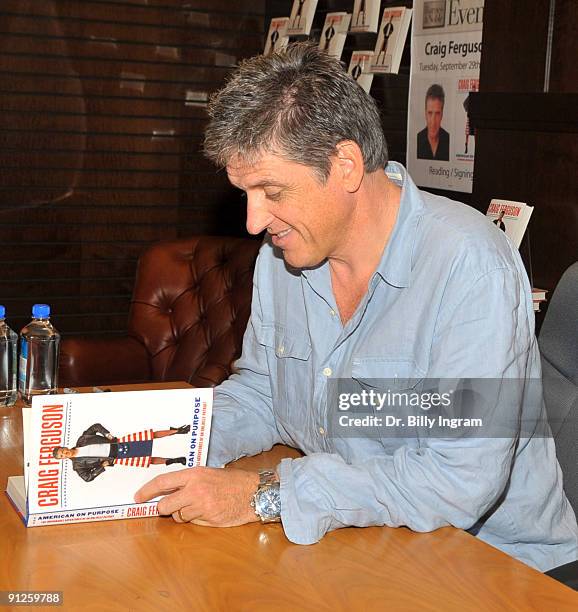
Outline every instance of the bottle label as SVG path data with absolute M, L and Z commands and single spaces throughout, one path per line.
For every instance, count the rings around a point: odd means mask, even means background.
M 19 363 L 19 370 L 18 383 L 19 390 L 22 394 L 26 394 L 26 380 L 27 372 L 28 350 L 28 344 L 26 340 L 22 338 L 21 341 L 21 345 Z

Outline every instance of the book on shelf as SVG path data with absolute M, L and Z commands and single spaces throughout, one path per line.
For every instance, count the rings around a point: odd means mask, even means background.
M 157 500 L 141 503 L 134 503 L 134 495 L 139 488 L 154 477 L 162 473 L 206 464 L 212 411 L 213 390 L 201 388 L 35 396 L 31 407 L 23 408 L 24 475 L 9 477 L 6 492 L 27 527 L 57 524 L 158 516 Z
M 533 207 L 521 202 L 497 199 L 492 199 L 487 211 L 486 215 L 496 227 L 504 231 L 514 245 L 519 248 L 533 211 Z
M 546 299 L 547 290 L 536 288 L 532 288 L 532 297 L 534 302 L 539 301 L 537 302 L 545 301 Z
M 549 291 L 537 288 L 532 288 L 532 294 L 533 308 L 535 312 L 539 312 L 541 304 L 546 301 L 546 294 Z
M 359 85 L 369 94 L 373 79 L 373 72 L 371 72 L 371 63 L 373 56 L 373 50 L 358 50 L 353 52 L 349 65 L 348 72 Z
M 379 20 L 380 4 L 381 4 L 380 0 L 355 0 L 354 4 L 350 30 L 353 33 L 368 32 L 377 32 Z
M 340 60 L 347 35 L 351 14 L 343 12 L 327 13 L 319 42 L 319 48 L 326 51 L 330 55 Z
M 281 50 L 287 46 L 290 38 L 287 35 L 287 28 L 289 21 L 289 17 L 277 17 L 270 20 L 271 21 L 264 50 L 264 54 L 266 56 Z
M 294 0 L 293 3 L 288 24 L 287 31 L 287 36 L 305 35 L 309 35 L 311 30 L 312 25 L 317 5 L 317 0 Z
M 413 10 L 405 7 L 392 7 L 384 9 L 374 52 L 372 63 L 372 69 L 374 73 L 398 73 Z

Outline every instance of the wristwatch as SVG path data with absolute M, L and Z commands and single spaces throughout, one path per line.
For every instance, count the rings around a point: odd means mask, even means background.
M 270 470 L 259 470 L 260 482 L 251 502 L 251 506 L 260 518 L 262 523 L 281 522 L 281 510 L 280 485 L 274 471 Z

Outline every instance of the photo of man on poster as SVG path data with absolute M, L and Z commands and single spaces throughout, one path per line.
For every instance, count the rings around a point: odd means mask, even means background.
M 443 87 L 438 84 L 433 84 L 427 89 L 425 100 L 425 111 L 426 127 L 417 134 L 417 158 L 422 159 L 442 161 L 449 161 L 450 134 L 441 127 L 445 101 L 445 93 Z

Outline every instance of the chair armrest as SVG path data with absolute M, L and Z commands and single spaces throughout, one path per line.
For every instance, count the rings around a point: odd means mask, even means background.
M 145 347 L 137 340 L 129 336 L 105 338 L 73 337 L 63 339 L 60 347 L 59 370 L 59 386 L 62 387 L 141 383 L 151 381 L 151 370 L 149 356 Z

